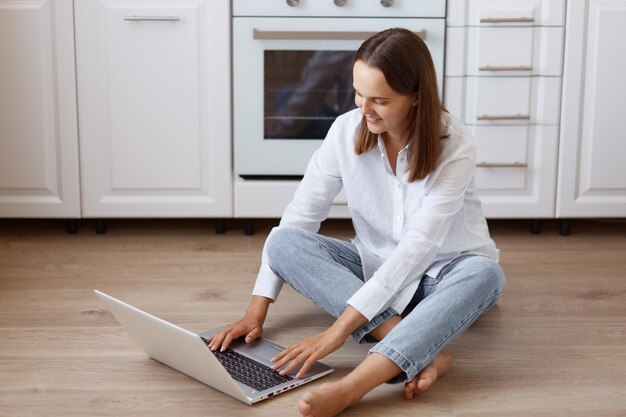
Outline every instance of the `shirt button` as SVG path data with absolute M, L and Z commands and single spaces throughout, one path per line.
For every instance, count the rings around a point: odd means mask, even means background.
M 396 221 L 397 219 L 398 221 L 402 219 L 402 217 L 403 216 L 399 215 L 396 217 Z

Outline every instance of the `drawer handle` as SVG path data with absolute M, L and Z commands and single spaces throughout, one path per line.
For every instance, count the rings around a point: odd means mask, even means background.
M 267 31 L 256 29 L 253 29 L 253 39 L 256 40 L 357 40 L 362 41 L 376 34 L 378 32 L 342 31 Z M 426 40 L 426 30 L 422 30 L 414 33 L 419 36 L 422 40 Z
M 124 16 L 124 20 L 127 21 L 180 21 L 180 17 L 178 16 L 140 16 L 135 15 L 131 16 Z
M 495 66 L 485 65 L 487 66 L 483 66 L 479 67 L 479 71 L 532 71 L 532 66 Z
M 507 18 L 492 18 L 489 17 L 485 18 L 481 18 L 480 21 L 482 23 L 532 23 L 535 21 L 534 17 L 521 17 L 517 18 L 513 17 Z
M 476 165 L 476 166 L 482 168 L 527 168 L 529 164 L 525 163 L 516 162 L 510 163 L 493 163 L 481 162 Z
M 477 120 L 529 120 L 531 116 L 527 115 L 515 114 L 517 115 L 485 115 L 477 116 Z

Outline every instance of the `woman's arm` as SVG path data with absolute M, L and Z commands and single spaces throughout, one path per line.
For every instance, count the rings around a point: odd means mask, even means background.
M 342 188 L 342 183 L 336 157 L 335 144 L 339 137 L 335 123 L 331 128 L 323 144 L 315 153 L 309 163 L 303 179 L 299 185 L 292 201 L 286 209 L 281 219 L 280 227 L 288 226 L 317 232 L 321 223 L 327 216 L 334 198 Z M 220 348 L 224 351 L 235 338 L 245 335 L 248 343 L 259 337 L 262 333 L 262 327 L 266 317 L 269 306 L 278 296 L 283 284 L 282 280 L 274 274 L 269 265 L 269 261 L 265 247 L 271 238 L 274 228 L 267 237 L 262 253 L 261 264 L 253 291 L 253 298 L 243 318 L 227 327 L 209 339 L 209 347 L 213 350 Z
M 271 231 L 266 241 L 266 245 L 275 230 L 281 227 L 292 227 L 316 233 L 319 229 L 321 222 L 327 218 L 333 200 L 342 188 L 342 181 L 337 159 L 337 143 L 341 138 L 335 121 L 322 145 L 314 154 L 309 163 L 304 176 L 295 193 L 294 197 L 285 210 L 279 226 Z M 264 245 L 261 264 L 253 294 L 266 297 L 275 300 L 280 292 L 283 282 L 273 272 L 269 266 L 269 259 Z

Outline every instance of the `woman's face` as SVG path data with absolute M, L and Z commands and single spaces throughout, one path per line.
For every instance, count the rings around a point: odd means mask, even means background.
M 385 76 L 379 69 L 369 66 L 361 61 L 357 61 L 353 68 L 353 76 L 355 92 L 355 102 L 367 122 L 368 128 L 372 133 L 377 134 L 387 133 L 394 140 L 406 141 L 405 135 L 411 123 L 411 114 L 416 103 L 416 96 L 402 95 L 395 92 L 387 83 Z

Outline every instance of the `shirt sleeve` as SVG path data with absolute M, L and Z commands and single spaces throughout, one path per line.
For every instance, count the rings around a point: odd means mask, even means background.
M 266 246 L 272 235 L 278 229 L 284 227 L 292 227 L 316 233 L 319 229 L 322 221 L 326 219 L 331 208 L 333 200 L 342 188 L 342 181 L 337 156 L 336 144 L 339 138 L 334 123 L 322 145 L 314 154 L 309 163 L 304 176 L 295 193 L 294 197 L 285 210 L 278 227 L 273 228 L 265 242 L 262 254 L 261 265 L 253 291 L 253 295 L 263 296 L 275 301 L 282 287 L 283 281 L 275 275 L 269 266 Z
M 466 190 L 474 174 L 476 157 L 476 146 L 469 144 L 455 156 L 443 163 L 429 192 L 423 199 L 420 211 L 390 256 L 367 282 L 348 300 L 349 304 L 370 320 L 390 306 L 398 293 L 416 279 L 420 279 L 443 245 L 456 215 L 463 207 Z

